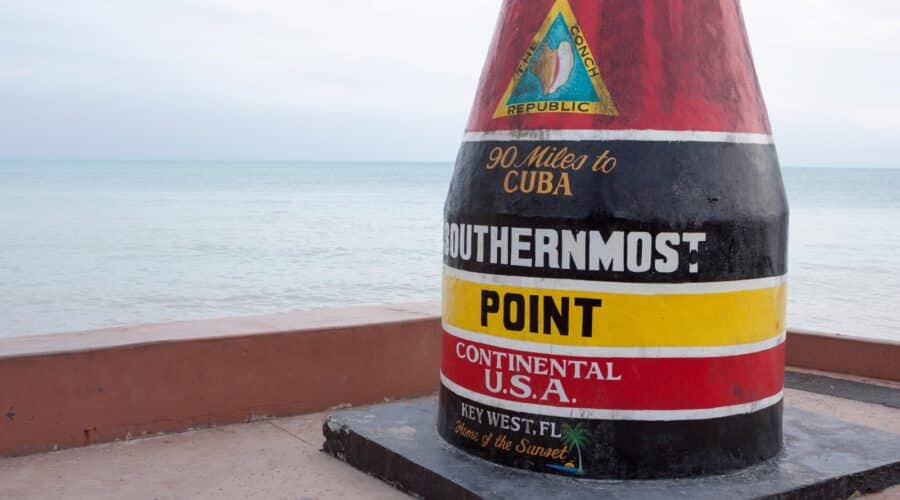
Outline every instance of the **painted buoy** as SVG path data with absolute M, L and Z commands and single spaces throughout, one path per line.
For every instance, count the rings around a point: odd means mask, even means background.
M 443 352 L 438 432 L 450 443 L 487 460 L 536 471 L 594 478 L 672 477 L 714 473 L 746 466 L 774 456 L 781 449 L 788 209 L 770 129 L 737 0 L 505 0 L 444 207 Z

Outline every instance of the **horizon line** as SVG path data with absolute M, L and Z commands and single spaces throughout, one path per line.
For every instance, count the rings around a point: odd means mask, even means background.
M 241 163 L 300 164 L 387 164 L 454 164 L 456 160 L 359 160 L 347 159 L 343 160 L 333 159 L 170 159 L 159 158 L 145 159 L 101 158 L 50 158 L 28 157 L 0 157 L 0 162 L 117 162 L 150 163 L 230 163 L 234 164 Z M 891 166 L 887 165 L 878 166 L 868 165 L 833 165 L 799 164 L 783 164 L 781 168 L 861 169 L 900 169 L 900 165 Z

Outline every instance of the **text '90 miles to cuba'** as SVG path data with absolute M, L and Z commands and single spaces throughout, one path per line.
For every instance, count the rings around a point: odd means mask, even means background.
M 556 146 L 539 144 L 524 153 L 515 145 L 493 147 L 488 152 L 484 168 L 488 170 L 498 170 L 507 172 L 502 176 L 502 186 L 505 193 L 517 193 L 558 196 L 573 196 L 573 191 L 570 173 L 587 169 L 591 172 L 603 175 L 611 174 L 617 167 L 617 159 L 608 148 L 599 153 L 584 153 L 572 151 L 566 146 Z

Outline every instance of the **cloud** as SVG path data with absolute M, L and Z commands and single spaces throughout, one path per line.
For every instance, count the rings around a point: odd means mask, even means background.
M 893 137 L 900 135 L 900 100 L 895 89 L 900 88 L 900 67 L 896 63 L 900 58 L 900 5 L 893 1 L 872 0 L 864 2 L 844 0 L 793 0 L 789 2 L 770 0 L 751 0 L 742 3 L 757 69 L 772 120 L 783 164 L 847 166 L 900 166 L 891 153 Z
M 501 0 L 460 0 L 445 4 L 408 0 L 331 0 L 327 2 L 208 0 L 129 2 L 86 0 L 77 3 L 40 0 L 25 2 L 0 0 L 0 133 L 0 156 L 225 159 L 409 159 L 448 160 L 454 158 L 493 29 Z M 900 9 L 894 1 L 796 0 L 750 0 L 743 3 L 757 65 L 784 164 L 893 164 L 889 142 L 898 132 L 900 70 L 896 64 L 900 41 Z

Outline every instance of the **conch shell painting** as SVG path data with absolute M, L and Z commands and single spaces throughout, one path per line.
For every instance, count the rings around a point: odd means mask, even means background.
M 556 49 L 551 49 L 549 44 L 544 44 L 543 48 L 534 61 L 531 71 L 540 81 L 544 95 L 549 95 L 556 91 L 568 81 L 574 67 L 574 52 L 571 44 L 567 41 L 562 41 Z

